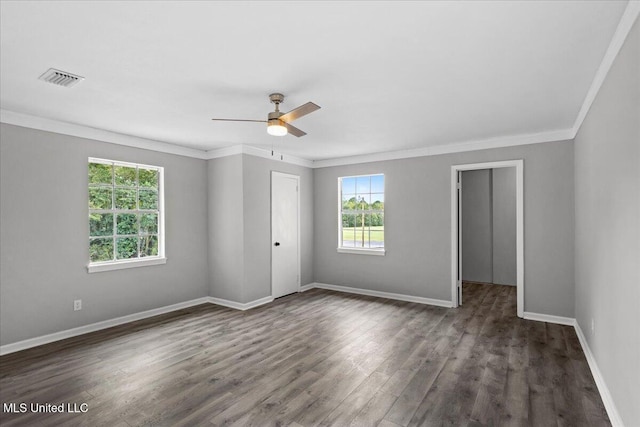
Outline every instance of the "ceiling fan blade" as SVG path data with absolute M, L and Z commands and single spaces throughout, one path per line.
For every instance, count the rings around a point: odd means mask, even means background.
M 213 118 L 210 120 L 217 121 L 225 121 L 244 122 L 256 122 L 265 123 L 268 121 L 264 120 L 260 120 L 242 119 L 227 119 Z
M 303 131 L 297 128 L 286 122 L 282 121 L 282 125 L 287 128 L 288 133 L 293 135 L 297 137 L 301 137 L 307 134 Z
M 303 116 L 311 113 L 321 108 L 321 107 L 317 105 L 312 102 L 307 103 L 302 105 L 286 113 L 279 117 L 281 121 L 291 122 Z

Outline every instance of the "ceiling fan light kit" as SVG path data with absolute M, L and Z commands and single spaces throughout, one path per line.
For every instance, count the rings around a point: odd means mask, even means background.
M 269 120 L 267 124 L 267 133 L 273 136 L 285 136 L 288 132 L 286 127 L 281 124 L 279 120 Z
M 289 123 L 320 108 L 320 107 L 312 102 L 306 103 L 286 113 L 279 112 L 279 104 L 284 101 L 284 95 L 277 93 L 273 93 L 269 95 L 270 101 L 275 104 L 275 111 L 268 113 L 268 120 L 232 119 L 223 119 L 213 118 L 214 121 L 227 121 L 256 122 L 267 123 L 267 133 L 273 136 L 284 136 L 290 133 L 298 138 L 307 134 Z

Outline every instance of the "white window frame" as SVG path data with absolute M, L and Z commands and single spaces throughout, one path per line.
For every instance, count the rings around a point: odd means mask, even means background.
M 385 241 L 385 246 L 382 248 L 368 248 L 346 247 L 342 246 L 343 243 L 342 238 L 343 234 L 342 217 L 343 212 L 342 207 L 342 179 L 351 178 L 381 176 L 385 177 L 385 173 L 373 173 L 369 174 L 353 175 L 338 177 L 338 242 L 337 253 L 343 253 L 365 255 L 385 256 L 386 250 L 386 238 Z M 384 180 L 383 192 L 386 200 L 386 177 Z M 385 226 L 384 233 L 386 233 L 386 224 Z M 385 225 L 386 223 L 386 214 L 385 216 Z
M 164 168 L 159 166 L 105 159 L 89 157 L 87 165 L 90 163 L 99 163 L 117 166 L 133 167 L 147 169 L 158 170 L 158 255 L 141 258 L 122 260 L 115 260 L 96 262 L 89 261 L 87 268 L 88 273 L 93 273 L 154 265 L 165 264 L 167 260 L 165 253 L 165 219 L 164 196 Z M 119 211 L 115 209 L 115 205 L 112 205 L 111 212 L 115 216 Z M 89 225 L 87 222 L 87 233 L 89 230 Z M 85 188 L 89 188 L 89 182 Z M 87 212 L 92 212 L 89 208 Z M 89 232 L 87 237 L 90 238 Z

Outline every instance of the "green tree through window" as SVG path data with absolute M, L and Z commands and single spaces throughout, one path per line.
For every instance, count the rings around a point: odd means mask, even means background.
M 384 174 L 344 177 L 339 178 L 341 219 L 340 220 L 339 247 L 350 248 L 384 249 Z
M 161 168 L 157 167 L 125 163 L 100 159 L 89 159 L 88 170 L 89 242 L 90 263 L 114 262 L 161 256 L 160 213 Z

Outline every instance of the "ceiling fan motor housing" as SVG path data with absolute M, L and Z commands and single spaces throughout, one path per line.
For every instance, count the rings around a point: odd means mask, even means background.
M 284 113 L 277 111 L 272 112 L 268 113 L 268 121 L 276 121 L 280 122 L 281 120 L 278 118 L 284 114 Z

